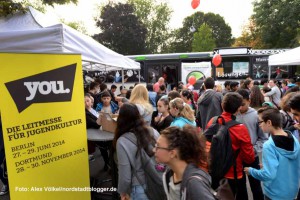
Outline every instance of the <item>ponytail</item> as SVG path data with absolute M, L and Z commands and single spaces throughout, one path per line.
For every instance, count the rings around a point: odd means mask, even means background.
M 170 106 L 173 107 L 177 108 L 179 111 L 179 115 L 189 120 L 190 121 L 195 121 L 194 110 L 180 98 L 176 98 L 171 101 L 170 102 Z

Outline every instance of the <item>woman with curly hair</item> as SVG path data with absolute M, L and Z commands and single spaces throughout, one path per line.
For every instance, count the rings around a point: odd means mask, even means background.
M 259 109 L 262 105 L 265 102 L 264 97 L 259 87 L 255 85 L 251 88 L 250 101 L 250 107 L 254 108 L 255 109 Z
M 211 179 L 210 175 L 205 171 L 198 167 L 200 166 L 206 166 L 208 161 L 207 157 L 207 153 L 205 150 L 205 140 L 203 135 L 199 133 L 195 127 L 187 125 L 182 128 L 176 127 L 169 127 L 162 131 L 160 136 L 157 141 L 155 148 L 154 147 L 155 157 L 157 162 L 167 164 L 170 168 L 163 174 L 163 183 L 166 195 L 168 200 L 182 199 L 197 200 L 209 200 L 214 198 L 210 191 Z
M 120 110 L 117 122 L 117 127 L 115 132 L 115 136 L 113 142 L 113 146 L 117 153 L 119 177 L 118 178 L 118 191 L 120 194 L 122 200 L 130 200 L 130 196 L 132 200 L 149 200 L 144 191 L 145 185 L 145 178 L 144 171 L 142 167 L 140 152 L 142 148 L 149 156 L 153 156 L 154 154 L 152 150 L 159 135 L 159 133 L 152 128 L 147 125 L 140 114 L 138 109 L 136 105 L 129 103 L 124 103 L 120 109 Z

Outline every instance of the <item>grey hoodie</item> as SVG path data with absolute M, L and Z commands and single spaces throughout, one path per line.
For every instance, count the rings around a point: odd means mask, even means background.
M 212 117 L 221 115 L 222 111 L 221 103 L 222 101 L 223 96 L 222 94 L 211 89 L 209 89 L 205 91 L 198 100 L 197 103 L 198 107 L 197 114 L 198 121 L 200 117 L 200 121 L 201 127 L 204 131 L 206 128 L 206 126 L 208 122 Z
M 143 170 L 141 161 L 140 156 L 136 157 L 137 150 L 137 146 L 127 139 L 126 137 L 130 138 L 130 139 L 136 143 L 136 137 L 133 133 L 129 132 L 124 134 L 117 140 L 117 145 L 116 150 L 117 148 L 118 168 L 119 172 L 118 191 L 120 193 L 125 193 L 129 194 L 131 193 L 131 189 L 133 185 L 140 185 L 139 181 L 138 180 L 134 175 L 132 171 L 132 167 L 133 165 L 137 172 L 137 174 L 144 183 L 145 181 L 144 170 Z M 152 128 L 153 132 L 152 133 L 156 141 L 159 136 L 159 133 L 154 129 Z
M 180 199 L 183 200 L 214 200 L 214 198 L 211 192 L 210 191 L 211 179 L 210 175 L 202 170 L 198 167 L 193 164 L 188 164 L 183 174 L 180 191 L 181 196 Z M 170 200 L 169 193 L 168 185 L 171 177 L 173 175 L 173 171 L 169 169 L 164 173 L 163 178 L 163 183 L 165 192 L 167 195 L 167 199 Z M 193 176 L 201 177 L 202 180 L 201 180 L 197 178 L 190 178 Z
M 263 143 L 268 140 L 268 138 L 266 134 L 264 134 L 258 124 L 258 115 L 256 110 L 250 107 L 249 108 L 247 112 L 242 114 L 240 113 L 237 114 L 236 119 L 238 121 L 244 124 L 247 128 L 251 138 L 251 142 L 256 152 L 260 152 L 262 151 Z

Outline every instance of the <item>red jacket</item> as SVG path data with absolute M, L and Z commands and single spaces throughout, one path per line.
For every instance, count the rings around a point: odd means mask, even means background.
M 242 178 L 243 174 L 242 172 L 243 170 L 243 162 L 250 164 L 254 162 L 255 157 L 253 145 L 252 145 L 250 136 L 246 127 L 244 124 L 240 124 L 229 128 L 230 137 L 232 142 L 232 147 L 234 151 L 240 149 L 240 151 L 236 160 L 237 166 L 237 175 L 238 179 Z M 234 179 L 234 170 L 233 165 L 226 174 L 224 178 Z M 225 112 L 224 112 L 220 115 L 225 119 L 225 123 L 233 119 L 231 118 L 232 114 Z M 207 142 L 207 148 L 205 149 L 209 150 L 210 148 L 210 144 L 211 143 Z M 212 123 L 212 119 L 208 122 L 207 127 L 209 127 Z M 221 119 L 219 119 L 219 123 L 221 123 Z

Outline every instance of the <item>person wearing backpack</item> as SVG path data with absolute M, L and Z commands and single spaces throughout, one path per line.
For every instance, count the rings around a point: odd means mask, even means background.
M 144 150 L 151 158 L 154 154 L 153 149 L 155 142 L 159 135 L 159 133 L 147 125 L 143 118 L 140 114 L 137 106 L 131 103 L 124 103 L 120 109 L 120 110 L 117 122 L 117 127 L 115 133 L 115 137 L 113 141 L 113 147 L 116 149 L 118 162 L 118 170 L 119 174 L 118 181 L 118 191 L 120 194 L 122 200 L 129 200 L 131 197 L 131 200 L 146 200 L 150 199 L 146 194 L 145 188 L 147 187 L 145 177 L 147 172 L 144 169 L 142 165 L 142 154 Z M 161 191 L 163 191 L 163 187 L 161 185 Z
M 215 133 L 219 134 L 219 143 L 222 146 L 216 146 L 213 144 L 219 144 L 212 139 L 212 143 L 209 142 L 209 138 L 207 136 L 207 132 L 211 129 L 208 127 L 214 126 L 214 120 L 217 118 L 212 118 L 207 125 L 207 129 L 204 133 L 208 140 L 206 144 L 211 156 L 210 160 L 211 164 L 210 171 L 211 175 L 216 174 L 214 173 L 220 171 L 222 165 L 223 171 L 217 174 L 224 174 L 223 177 L 219 177 L 217 178 L 226 178 L 234 194 L 238 200 L 246 200 L 248 199 L 245 176 L 243 176 L 243 162 L 249 164 L 253 163 L 255 159 L 254 151 L 250 136 L 246 126 L 242 124 L 235 121 L 238 112 L 242 105 L 243 99 L 240 94 L 231 92 L 225 95 L 222 101 L 222 105 L 223 111 L 221 115 L 217 119 L 217 124 L 223 124 L 222 130 L 217 130 Z M 221 160 L 225 162 L 220 165 L 213 165 L 213 163 L 217 163 Z M 224 143 L 226 139 L 229 133 L 228 143 Z M 230 123 L 234 125 L 230 126 L 225 126 L 229 124 Z M 228 152 L 232 152 L 229 156 Z M 213 134 L 212 138 L 216 137 Z M 220 180 L 213 181 L 213 183 Z M 217 187 L 219 185 L 213 184 Z M 226 168 L 223 166 L 229 166 Z
M 291 109 L 289 105 L 289 100 L 298 93 L 295 92 L 293 92 L 286 94 L 281 100 L 280 106 L 281 110 L 280 111 L 282 118 L 282 127 L 284 130 L 288 130 L 292 132 L 292 134 L 295 129 L 293 125 L 295 124 L 295 122 L 293 118 L 293 114 L 291 113 Z
M 186 125 L 182 128 L 180 128 L 175 126 L 164 129 L 161 133 L 154 148 L 155 156 L 157 162 L 167 164 L 169 167 L 163 176 L 163 183 L 165 192 L 168 200 L 210 200 L 214 199 L 210 186 L 211 182 L 211 179 L 208 173 L 204 170 L 207 164 L 207 154 L 205 150 L 205 140 L 203 136 L 199 134 L 196 127 L 190 125 Z M 200 169 L 199 166 L 203 166 Z
M 263 131 L 271 134 L 267 142 L 264 143 L 263 148 L 263 154 L 262 158 L 263 162 L 262 168 L 258 170 L 247 166 L 244 170 L 247 174 L 252 176 L 257 179 L 262 181 L 266 200 L 291 200 L 296 199 L 300 184 L 300 148 L 299 141 L 288 131 L 282 130 L 281 115 L 277 109 L 265 107 L 258 110 L 259 120 L 259 124 Z
M 240 89 L 236 92 L 239 93 L 243 98 L 243 100 L 242 105 L 237 116 L 236 120 L 246 125 L 250 135 L 251 141 L 255 151 L 255 161 L 249 165 L 245 164 L 244 167 L 246 166 L 251 167 L 258 169 L 260 169 L 259 162 L 259 157 L 258 153 L 261 153 L 262 151 L 263 144 L 268 140 L 267 136 L 264 134 L 259 126 L 258 121 L 258 116 L 257 111 L 253 108 L 249 106 L 250 104 L 250 99 L 248 91 L 243 89 Z M 253 199 L 258 200 L 263 200 L 264 198 L 262 190 L 260 181 L 250 176 L 248 178 L 250 185 L 253 197 Z

